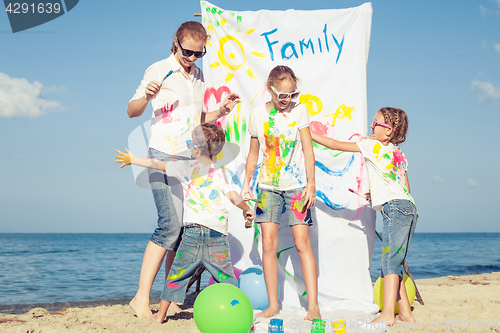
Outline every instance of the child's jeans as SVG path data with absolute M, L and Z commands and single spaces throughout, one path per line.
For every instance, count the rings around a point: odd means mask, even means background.
M 418 215 L 415 205 L 411 202 L 407 200 L 399 200 L 392 200 L 384 204 L 381 211 L 383 218 L 383 236 L 381 265 L 382 277 L 391 274 L 398 274 L 402 279 L 403 275 L 403 261 L 406 257 L 409 245 L 417 223 Z
M 200 225 L 191 225 L 183 228 L 182 239 L 161 295 L 161 299 L 172 302 L 184 302 L 188 284 L 191 278 L 196 272 L 200 264 L 203 264 L 208 271 L 213 277 L 215 282 L 221 282 L 231 284 L 237 287 L 237 281 L 234 274 L 229 251 L 228 236 L 216 231 Z

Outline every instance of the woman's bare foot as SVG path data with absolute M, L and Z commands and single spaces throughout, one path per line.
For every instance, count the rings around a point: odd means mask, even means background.
M 136 315 L 139 319 L 145 320 L 146 319 L 151 318 L 152 314 L 149 304 L 149 298 L 147 299 L 143 299 L 136 296 L 130 301 L 129 305 L 134 311 Z
M 274 316 L 278 314 L 279 312 L 279 306 L 275 307 L 269 307 L 265 310 L 262 312 L 258 313 L 255 315 L 256 317 L 269 318 Z
M 378 323 L 382 323 L 388 326 L 391 326 L 395 324 L 395 319 L 394 315 L 387 315 L 383 313 L 382 314 L 371 322 L 373 324 Z
M 319 310 L 319 307 L 315 307 L 313 308 L 309 308 L 306 317 L 303 319 L 306 320 L 313 321 L 313 319 L 320 319 L 322 318 Z

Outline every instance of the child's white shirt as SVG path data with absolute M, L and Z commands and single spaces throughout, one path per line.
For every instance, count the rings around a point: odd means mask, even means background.
M 212 164 L 205 166 L 196 160 L 180 160 L 182 161 L 167 162 L 166 169 L 167 175 L 177 178 L 181 183 L 184 189 L 184 208 L 183 225 L 196 223 L 217 231 L 225 235 L 228 233 L 228 214 L 226 196 L 230 191 L 235 191 L 230 181 L 230 176 L 224 168 L 218 168 Z
M 261 152 L 264 154 L 261 165 L 258 178 L 259 187 L 264 189 L 285 190 L 295 189 L 306 186 L 307 180 L 303 150 L 299 131 L 305 127 L 309 127 L 310 121 L 307 109 L 305 105 L 298 103 L 284 112 L 278 112 L 274 117 L 269 113 L 264 105 L 255 108 L 251 111 L 249 124 L 249 132 L 252 137 L 258 138 Z
M 380 141 L 369 138 L 364 139 L 364 140 L 357 142 L 366 163 L 369 177 L 370 191 L 373 210 L 382 210 L 382 205 L 391 200 L 399 199 L 408 200 L 414 203 L 414 201 L 408 190 L 406 179 L 406 173 L 408 166 L 408 162 L 404 154 L 399 147 L 393 144 L 383 145 Z

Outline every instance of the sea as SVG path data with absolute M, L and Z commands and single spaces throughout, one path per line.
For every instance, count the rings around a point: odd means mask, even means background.
M 151 234 L 87 234 L 5 233 L 0 235 L 0 313 L 24 313 L 35 307 L 41 307 L 50 311 L 59 310 L 64 307 L 81 307 L 103 305 L 127 304 L 136 292 L 144 250 Z M 408 266 L 414 279 L 422 279 L 453 275 L 461 275 L 496 272 L 500 271 L 500 233 L 414 233 L 407 259 Z M 377 241 L 371 267 L 371 276 L 373 283 L 380 275 L 381 242 Z M 159 302 L 159 297 L 164 283 L 165 273 L 162 267 L 151 291 L 152 302 Z M 202 287 L 208 285 L 209 275 L 204 273 L 201 282 Z M 194 291 L 194 284 L 189 292 Z

